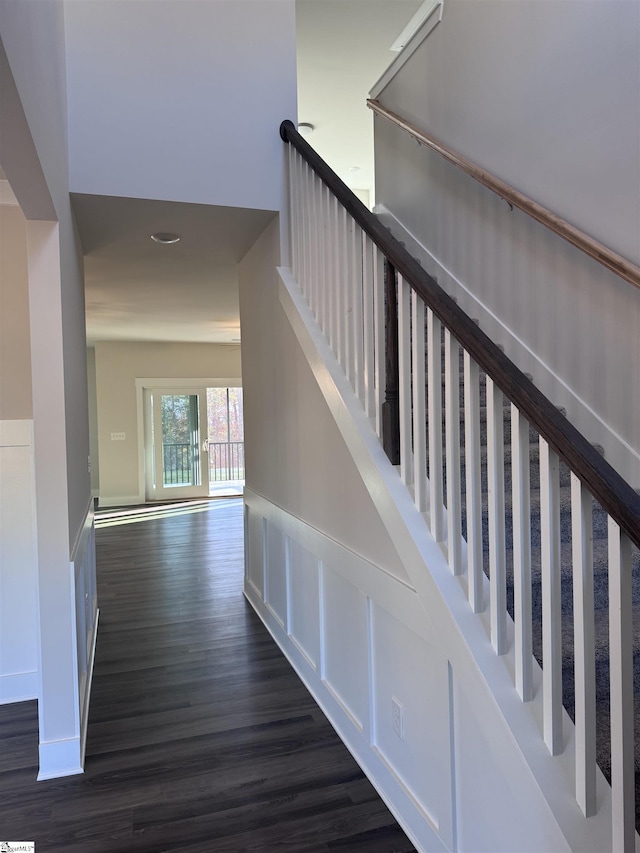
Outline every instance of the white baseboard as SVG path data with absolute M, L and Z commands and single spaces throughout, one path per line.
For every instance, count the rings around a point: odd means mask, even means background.
M 38 672 L 35 670 L 28 672 L 4 675 L 0 676 L 0 705 L 32 700 L 37 699 L 39 691 L 39 683 Z
M 110 497 L 105 497 L 99 496 L 98 504 L 100 508 L 128 506 L 141 504 L 145 502 L 145 497 L 138 494 L 135 495 Z
M 39 745 L 39 771 L 37 779 L 39 781 L 83 773 L 80 736 L 57 741 L 41 741 Z

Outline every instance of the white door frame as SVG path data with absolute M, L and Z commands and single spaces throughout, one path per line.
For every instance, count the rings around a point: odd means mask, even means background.
M 144 503 L 146 499 L 146 472 L 148 463 L 145 456 L 145 445 L 144 392 L 153 390 L 157 391 L 168 388 L 182 388 L 186 390 L 198 388 L 242 388 L 242 378 L 238 375 L 231 379 L 222 377 L 198 379 L 191 376 L 187 378 L 147 377 L 136 380 L 136 406 L 138 425 L 138 503 Z

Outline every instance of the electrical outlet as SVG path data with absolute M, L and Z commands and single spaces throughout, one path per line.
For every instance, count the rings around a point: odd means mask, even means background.
M 392 697 L 392 728 L 396 735 L 402 740 L 404 739 L 403 706 L 395 697 Z

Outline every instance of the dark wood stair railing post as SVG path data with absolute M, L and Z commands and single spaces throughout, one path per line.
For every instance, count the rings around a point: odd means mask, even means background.
M 400 464 L 400 432 L 398 332 L 397 287 L 397 277 L 395 267 L 385 258 L 385 368 L 386 372 L 385 399 L 382 405 L 382 429 L 383 447 L 391 463 L 395 465 Z

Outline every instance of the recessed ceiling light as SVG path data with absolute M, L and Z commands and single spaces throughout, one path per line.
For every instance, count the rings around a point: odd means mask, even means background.
M 151 239 L 157 243 L 166 244 L 170 244 L 177 243 L 181 239 L 180 235 L 174 233 L 168 232 L 158 232 L 151 235 Z
M 297 125 L 298 132 L 304 137 L 307 137 L 311 135 L 315 129 L 315 126 L 311 123 L 306 122 L 302 122 Z

